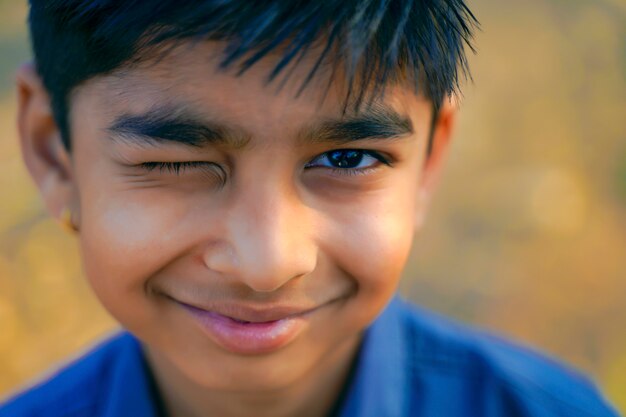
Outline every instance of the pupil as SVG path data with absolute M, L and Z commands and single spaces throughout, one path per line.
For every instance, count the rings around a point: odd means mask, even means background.
M 328 157 L 330 162 L 335 166 L 341 168 L 353 168 L 359 165 L 363 157 L 363 153 L 361 151 L 349 150 L 340 150 L 336 151 L 332 151 Z

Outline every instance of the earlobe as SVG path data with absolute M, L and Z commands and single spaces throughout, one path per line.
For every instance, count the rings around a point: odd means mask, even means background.
M 432 140 L 430 153 L 426 155 L 419 185 L 418 196 L 418 200 L 416 203 L 416 213 L 415 226 L 417 231 L 422 227 L 429 207 L 432 196 L 439 182 L 444 164 L 450 148 L 450 144 L 454 128 L 458 104 L 456 99 L 451 96 L 444 101 L 434 122 L 432 128 Z
M 18 115 L 17 122 L 23 159 L 27 168 L 38 188 L 48 210 L 55 218 L 60 219 L 63 210 L 67 208 L 74 209 L 74 192 L 75 188 L 70 157 L 61 140 L 60 134 L 54 119 L 48 95 L 32 63 L 21 65 L 16 75 L 16 81 L 18 104 Z

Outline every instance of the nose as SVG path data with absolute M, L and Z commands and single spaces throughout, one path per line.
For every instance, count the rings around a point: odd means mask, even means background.
M 205 264 L 211 269 L 229 278 L 242 283 L 257 292 L 270 292 L 275 291 L 292 280 L 310 273 L 315 268 L 317 260 L 317 250 L 308 213 L 309 208 L 303 204 L 293 190 L 268 184 L 259 186 L 258 182 L 252 186 L 240 190 L 224 211 L 225 215 L 222 220 L 223 240 L 228 250 L 217 252 L 208 251 L 205 257 Z

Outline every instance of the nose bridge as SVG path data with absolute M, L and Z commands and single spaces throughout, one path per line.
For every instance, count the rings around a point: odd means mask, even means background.
M 229 238 L 236 260 L 236 274 L 238 279 L 256 291 L 263 292 L 274 291 L 292 279 L 306 274 L 314 269 L 317 255 L 306 213 L 307 209 L 303 204 L 293 186 L 290 182 L 275 183 L 258 178 L 242 186 L 233 202 L 228 220 Z

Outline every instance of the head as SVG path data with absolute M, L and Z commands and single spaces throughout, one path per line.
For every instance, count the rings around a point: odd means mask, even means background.
M 319 362 L 353 344 L 393 296 L 416 230 L 420 228 L 447 150 L 455 113 L 455 92 L 467 68 L 463 50 L 476 21 L 461 0 L 300 2 L 195 1 L 31 0 L 30 23 L 35 60 L 18 72 L 19 126 L 24 159 L 52 216 L 69 209 L 76 227 L 86 276 L 103 305 L 119 322 L 140 338 L 169 369 L 206 388 L 280 388 L 306 376 Z M 299 323 L 276 343 L 238 345 L 204 329 L 193 308 L 249 321 L 270 322 L 285 316 L 298 316 Z

